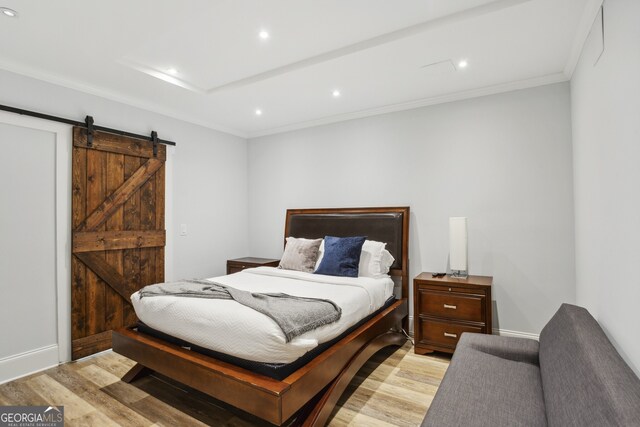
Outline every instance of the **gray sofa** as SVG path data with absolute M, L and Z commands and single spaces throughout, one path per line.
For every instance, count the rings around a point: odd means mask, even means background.
M 475 426 L 640 426 L 640 381 L 616 351 L 596 321 L 584 308 L 564 303 L 540 333 L 540 341 L 525 339 L 466 333 L 462 335 L 448 369 L 423 422 L 422 427 Z

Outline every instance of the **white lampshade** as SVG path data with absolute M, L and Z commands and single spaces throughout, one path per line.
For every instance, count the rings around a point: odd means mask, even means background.
M 451 217 L 449 221 L 450 259 L 450 267 L 452 271 L 467 271 L 467 217 Z

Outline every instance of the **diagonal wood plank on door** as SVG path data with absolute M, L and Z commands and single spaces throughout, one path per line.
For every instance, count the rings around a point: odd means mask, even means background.
M 123 205 L 130 196 L 147 182 L 164 163 L 160 160 L 156 159 L 149 159 L 127 180 L 116 190 L 103 201 L 80 225 L 76 231 L 92 231 L 105 222 L 117 209 Z
M 79 259 L 99 277 L 113 289 L 121 295 L 124 299 L 128 301 L 131 295 L 137 290 L 138 290 L 136 286 L 127 281 L 125 277 L 105 261 L 105 259 L 96 253 L 86 252 L 73 254 Z

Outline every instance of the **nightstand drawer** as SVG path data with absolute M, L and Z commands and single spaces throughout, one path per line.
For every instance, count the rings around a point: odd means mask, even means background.
M 277 267 L 279 264 L 279 260 L 275 259 L 264 258 L 248 257 L 243 258 L 239 258 L 235 259 L 227 260 L 227 274 L 231 274 L 236 273 L 248 268 L 252 268 L 264 266 Z
M 432 319 L 419 318 L 419 332 L 420 340 L 415 345 L 423 344 L 454 349 L 463 332 L 484 333 L 484 328 L 480 326 L 476 326 L 447 322 L 443 322 Z
M 485 317 L 483 311 L 485 304 L 485 297 L 482 295 L 464 294 L 434 290 L 419 288 L 418 293 L 419 302 L 418 303 L 419 313 L 431 316 L 449 319 L 483 322 Z
M 227 274 L 232 274 L 243 270 L 249 267 L 245 266 L 246 265 L 228 265 L 227 268 Z

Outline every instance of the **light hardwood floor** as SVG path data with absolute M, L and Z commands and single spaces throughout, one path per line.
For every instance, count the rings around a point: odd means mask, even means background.
M 75 362 L 69 363 L 4 384 L 0 386 L 0 405 L 65 405 L 65 426 L 264 426 L 269 424 L 187 387 L 163 377 L 149 376 L 128 384 L 121 382 L 119 378 L 133 366 L 135 362 L 109 351 Z M 421 356 L 414 354 L 411 344 L 407 343 L 400 349 L 383 349 L 362 368 L 341 399 L 330 422 L 329 426 L 419 426 L 449 363 L 447 356 Z

